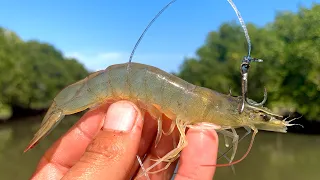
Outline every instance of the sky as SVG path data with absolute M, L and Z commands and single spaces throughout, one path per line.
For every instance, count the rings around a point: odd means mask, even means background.
M 57 0 L 53 1 L 33 0 L 26 1 L 8 0 L 0 0 L 0 26 L 16 32 L 24 40 L 36 40 L 52 44 L 67 57 L 75 57 L 89 70 L 94 71 L 104 69 L 109 65 L 127 62 L 134 45 L 148 23 L 169 0 L 81 0 Z M 134 57 L 133 61 L 158 67 L 168 72 L 177 72 L 185 57 L 192 57 L 200 46 L 204 44 L 207 34 L 211 31 L 217 30 L 222 23 L 234 21 L 238 22 L 236 15 L 227 0 L 178 0 L 169 7 L 149 29 L 138 48 Z M 320 0 L 234 0 L 246 23 L 253 23 L 259 26 L 263 26 L 273 21 L 277 13 L 283 11 L 290 11 L 297 12 L 299 6 L 311 7 L 312 3 L 320 3 Z

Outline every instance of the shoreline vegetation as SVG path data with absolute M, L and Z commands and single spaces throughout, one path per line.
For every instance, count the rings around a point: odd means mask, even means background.
M 253 56 L 263 59 L 263 63 L 252 64 L 249 77 L 249 98 L 259 101 L 262 97 L 264 86 L 268 91 L 268 100 L 265 106 L 283 115 L 290 113 L 290 117 L 302 117 L 294 122 L 305 127 L 296 126 L 290 127 L 289 132 L 309 134 L 320 134 L 320 30 L 320 4 L 314 4 L 310 9 L 301 7 L 297 13 L 287 12 L 279 12 L 273 22 L 259 28 L 253 24 L 247 24 L 253 47 Z M 52 45 L 34 40 L 24 41 L 15 33 L 7 29 L 0 27 L 0 123 L 8 123 L 24 117 L 38 116 L 44 114 L 56 94 L 64 87 L 86 77 L 90 73 L 77 59 L 64 57 L 62 53 Z M 221 25 L 218 31 L 209 32 L 203 45 L 196 50 L 196 56 L 191 58 L 185 58 L 179 70 L 175 75 L 191 83 L 228 94 L 230 87 L 234 95 L 238 95 L 241 90 L 239 65 L 243 56 L 247 54 L 245 39 L 240 26 L 234 22 L 229 22 Z

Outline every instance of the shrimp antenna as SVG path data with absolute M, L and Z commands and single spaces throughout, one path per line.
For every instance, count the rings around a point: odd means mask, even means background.
M 129 58 L 129 62 L 128 67 L 129 65 L 132 61 L 133 56 L 137 48 L 145 34 L 154 22 L 168 7 L 173 4 L 176 0 L 173 0 L 171 1 L 158 12 L 156 16 L 152 19 L 144 30 L 142 34 L 140 36 L 133 49 Z
M 264 94 L 264 98 L 262 102 L 258 103 L 249 102 L 249 100 L 247 97 L 247 91 L 248 93 L 247 87 L 248 81 L 247 76 L 248 78 L 248 73 L 251 61 L 252 62 L 263 62 L 263 60 L 251 57 L 251 43 L 247 28 L 243 19 L 239 11 L 236 6 L 232 0 L 227 0 L 234 10 L 242 27 L 244 31 L 245 36 L 248 44 L 248 55 L 243 58 L 240 67 L 242 78 L 242 102 L 239 107 L 238 109 L 240 114 L 241 113 L 242 113 L 244 108 L 244 104 L 245 102 L 250 105 L 253 106 L 260 106 L 264 104 L 266 102 L 267 98 L 267 92 L 265 88 Z

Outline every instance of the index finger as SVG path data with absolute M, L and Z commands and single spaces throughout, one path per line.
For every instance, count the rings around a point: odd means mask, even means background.
M 174 180 L 185 180 L 189 179 L 200 180 L 211 180 L 215 172 L 216 166 L 201 166 L 207 164 L 216 164 L 218 149 L 218 136 L 215 130 L 195 129 L 190 128 L 186 134 L 188 142 L 188 146 L 182 151 L 179 163 L 177 174 Z
M 32 179 L 61 179 L 66 172 L 80 159 L 89 144 L 101 129 L 104 119 L 105 113 L 109 105 L 103 105 L 97 109 L 87 112 L 69 131 L 60 138 L 46 151 L 44 155 L 41 159 L 35 172 Z

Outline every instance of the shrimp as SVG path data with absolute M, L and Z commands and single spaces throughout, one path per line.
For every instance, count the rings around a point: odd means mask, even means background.
M 219 125 L 217 131 L 232 139 L 234 153 L 229 161 L 233 160 L 237 148 L 238 138 L 235 128 L 243 127 L 254 130 L 254 135 L 259 131 L 257 129 L 285 133 L 287 130 L 287 126 L 292 126 L 289 121 L 283 120 L 282 116 L 273 113 L 265 107 L 257 107 L 245 104 L 242 114 L 238 113 L 238 105 L 241 101 L 241 97 L 236 97 L 220 93 L 210 89 L 194 85 L 175 76 L 159 69 L 148 65 L 136 63 L 125 63 L 110 66 L 104 70 L 98 71 L 79 81 L 64 88 L 54 99 L 41 124 L 41 126 L 25 150 L 25 152 L 32 148 L 54 128 L 66 115 L 70 115 L 87 109 L 96 107 L 107 102 L 122 100 L 127 100 L 136 104 L 142 111 L 146 111 L 161 124 L 163 114 L 172 120 L 172 126 L 177 128 L 180 134 L 180 138 L 177 147 L 156 161 L 153 165 L 145 169 L 148 172 L 157 165 L 162 162 L 172 163 L 176 160 L 182 150 L 186 147 L 188 143 L 186 139 L 186 128 L 196 128 L 197 123 L 205 123 L 209 129 L 212 124 Z M 163 131 L 159 124 L 156 140 L 156 145 L 159 140 Z M 166 134 L 172 133 L 172 128 Z M 232 129 L 231 133 L 228 129 Z
M 199 128 L 197 125 L 201 123 L 205 125 L 207 129 L 214 129 L 225 137 L 225 145 L 229 146 L 228 142 L 226 138 L 231 138 L 233 152 L 230 159 L 226 158 L 229 162 L 228 164 L 217 164 L 208 166 L 227 166 L 236 164 L 243 160 L 248 154 L 253 144 L 254 139 L 259 130 L 263 130 L 277 132 L 286 133 L 288 126 L 299 125 L 297 124 L 290 124 L 294 119 L 288 120 L 272 112 L 263 105 L 267 98 L 266 89 L 264 94 L 264 98 L 262 102 L 258 103 L 252 100 L 247 97 L 247 79 L 249 67 L 251 62 L 262 62 L 262 60 L 250 57 L 251 45 L 249 35 L 243 20 L 232 0 L 227 0 L 236 12 L 244 31 L 248 44 L 249 54 L 243 59 L 240 67 L 242 76 L 242 96 L 235 97 L 230 94 L 226 95 L 207 88 L 194 85 L 162 70 L 148 65 L 131 62 L 134 53 L 143 36 L 151 25 L 160 15 L 163 11 L 177 0 L 172 0 L 155 16 L 141 35 L 130 56 L 128 63 L 112 65 L 103 70 L 92 73 L 88 77 L 68 86 L 61 91 L 54 99 L 41 124 L 40 128 L 36 133 L 24 152 L 28 151 L 51 132 L 65 116 L 77 113 L 88 109 L 92 109 L 100 105 L 121 100 L 127 100 L 136 104 L 142 112 L 147 112 L 158 122 L 158 129 L 155 141 L 155 147 L 159 142 L 162 135 L 170 135 L 176 126 L 180 134 L 180 138 L 178 143 L 175 148 L 162 157 L 156 159 L 154 164 L 147 168 L 144 168 L 141 159 L 137 156 L 138 161 L 143 170 L 142 174 L 148 178 L 148 173 L 155 173 L 160 172 L 168 168 L 170 164 L 179 158 L 180 153 L 188 144 L 186 137 L 186 132 L 187 128 Z M 239 160 L 233 161 L 236 153 L 239 137 L 235 129 L 243 127 L 247 130 L 246 137 L 253 129 L 253 133 L 249 147 L 247 151 Z M 166 116 L 173 121 L 167 133 L 162 131 L 162 115 Z M 151 172 L 151 170 L 162 162 L 168 163 L 165 167 L 159 170 Z

